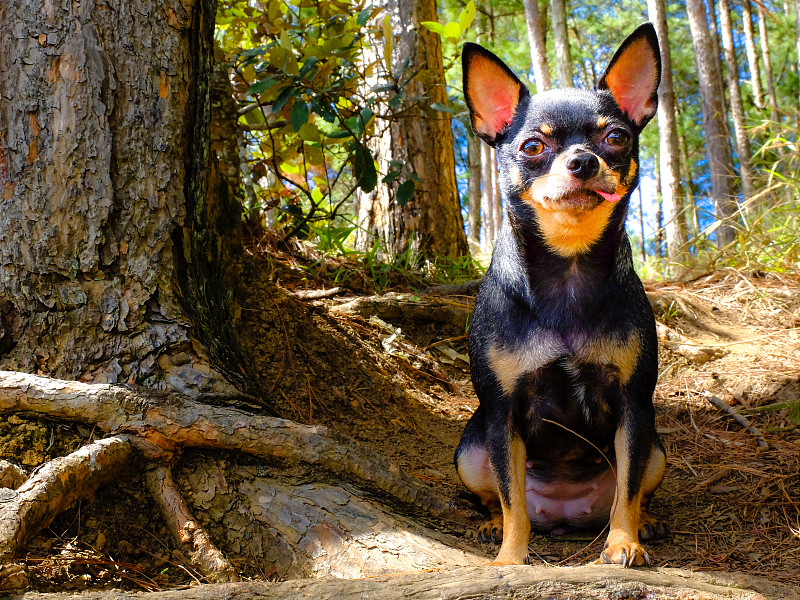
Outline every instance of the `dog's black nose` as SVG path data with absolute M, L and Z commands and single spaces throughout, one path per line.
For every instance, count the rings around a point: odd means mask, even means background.
M 594 154 L 587 152 L 582 152 L 574 155 L 568 160 L 566 166 L 569 172 L 575 177 L 584 181 L 589 179 L 598 173 L 599 169 L 599 160 Z

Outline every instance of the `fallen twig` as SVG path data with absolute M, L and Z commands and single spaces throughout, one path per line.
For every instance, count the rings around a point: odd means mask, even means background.
M 759 448 L 768 449 L 769 445 L 764 438 L 762 432 L 745 417 L 737 412 L 733 407 L 729 406 L 719 398 L 709 392 L 703 392 L 703 396 L 713 405 L 717 408 L 724 411 L 729 415 L 747 431 L 757 438 Z

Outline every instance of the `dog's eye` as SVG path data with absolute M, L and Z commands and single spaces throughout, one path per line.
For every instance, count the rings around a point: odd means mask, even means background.
M 614 148 L 622 148 L 626 146 L 630 139 L 630 136 L 625 131 L 618 129 L 612 131 L 606 136 L 606 140 L 608 144 Z
M 522 153 L 529 157 L 534 157 L 538 156 L 543 152 L 545 148 L 545 144 L 541 141 L 535 138 L 526 141 L 523 143 L 520 149 Z

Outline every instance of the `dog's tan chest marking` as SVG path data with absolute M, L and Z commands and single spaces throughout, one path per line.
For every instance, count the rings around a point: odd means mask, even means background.
M 488 353 L 489 364 L 499 382 L 504 393 L 509 395 L 513 393 L 518 380 L 522 375 L 539 369 L 565 353 L 565 347 L 552 335 L 541 334 L 530 340 L 524 347 L 509 349 L 498 346 L 490 346 Z

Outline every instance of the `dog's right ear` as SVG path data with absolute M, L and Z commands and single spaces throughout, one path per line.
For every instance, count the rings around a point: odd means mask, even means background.
M 499 138 L 507 129 L 513 118 L 522 99 L 529 95 L 528 89 L 498 57 L 478 44 L 466 42 L 462 52 L 463 76 L 463 89 L 467 105 L 470 111 L 473 131 L 490 145 L 495 146 Z

